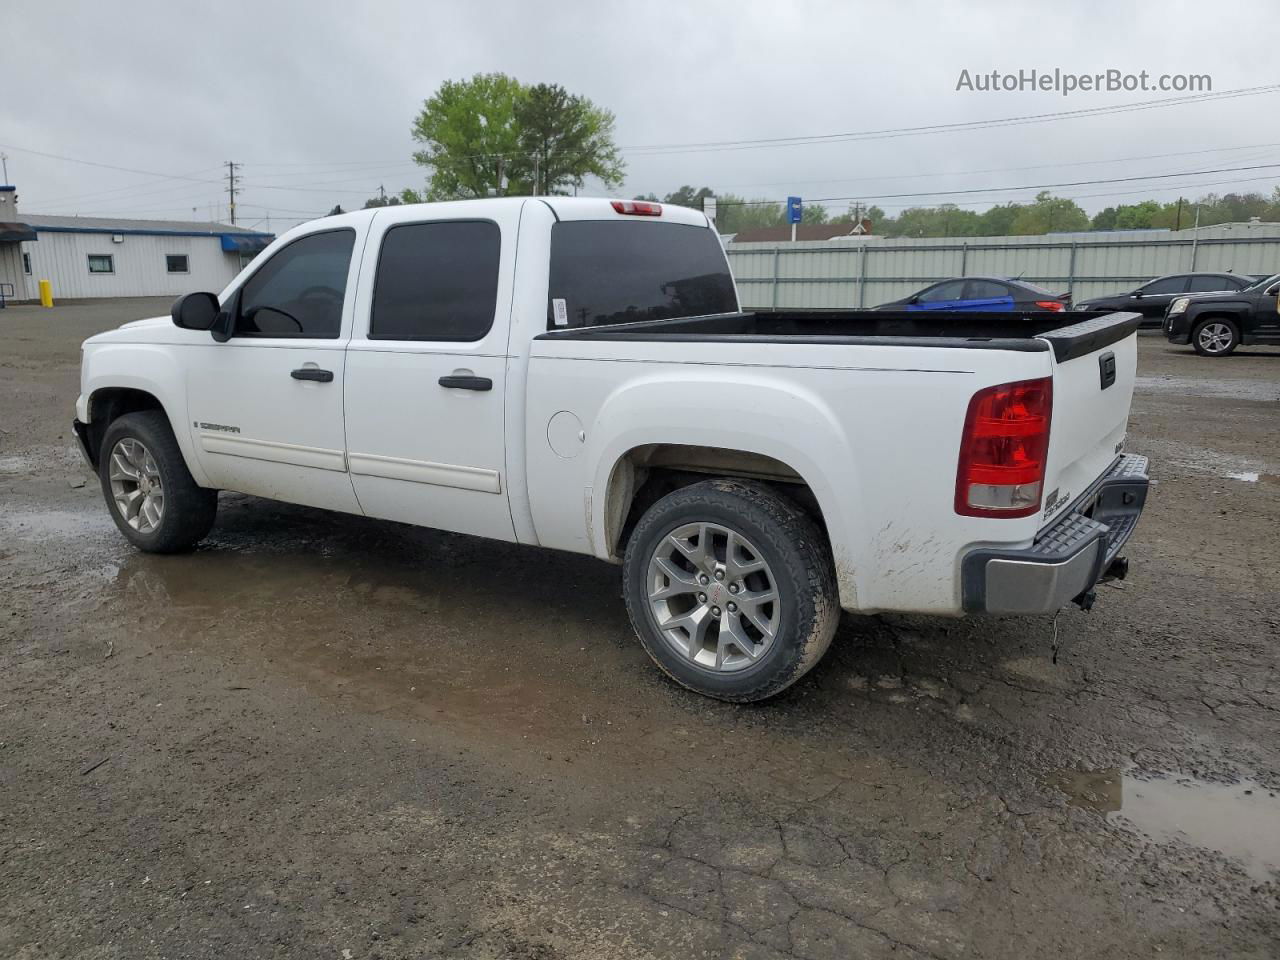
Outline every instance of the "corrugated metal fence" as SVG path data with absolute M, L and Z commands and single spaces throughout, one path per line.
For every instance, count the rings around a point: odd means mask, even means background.
M 1074 300 L 1124 291 L 1161 274 L 1198 270 L 1270 275 L 1280 271 L 1280 224 L 1224 224 L 1199 230 L 1086 233 L 1025 237 L 897 239 L 848 237 L 830 241 L 786 243 L 731 243 L 726 247 L 745 309 L 869 307 L 907 295 L 932 282 L 952 277 L 989 275 L 1019 277 L 1059 293 L 1070 291 Z

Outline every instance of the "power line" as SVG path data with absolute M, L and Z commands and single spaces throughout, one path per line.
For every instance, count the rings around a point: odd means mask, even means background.
M 864 183 L 868 181 L 883 181 L 955 177 L 986 173 L 1005 173 L 1032 170 L 1108 164 L 1199 155 L 1210 153 L 1228 153 L 1238 151 L 1274 148 L 1280 148 L 1280 142 L 1274 143 L 1209 148 L 1200 150 L 1077 161 L 1062 161 L 1053 163 L 1023 166 L 891 175 L 871 174 L 850 178 L 828 178 L 804 180 L 789 179 L 751 184 L 720 184 L 720 189 L 729 190 L 779 186 L 798 186 L 815 184 Z
M 864 200 L 870 196 L 875 199 L 895 199 L 979 194 L 1108 184 L 1163 179 L 1203 174 L 1227 173 L 1280 168 L 1280 163 L 1264 164 L 1127 177 L 1098 179 L 1001 187 L 993 187 L 887 194 L 878 193 L 872 194 L 864 193 L 857 196 L 816 198 L 806 202 L 817 203 L 831 203 Z M 741 206 L 776 205 L 784 201 L 774 200 L 747 200 L 743 201 L 717 202 L 723 206 Z
M 1280 91 L 1280 83 L 1254 87 L 1092 108 L 971 121 L 837 133 L 679 144 L 622 147 L 623 152 L 666 153 L 759 148 L 765 147 L 811 145 L 829 142 L 890 138 L 986 129 L 1003 126 L 1013 126 L 1156 109 L 1193 103 L 1255 96 Z

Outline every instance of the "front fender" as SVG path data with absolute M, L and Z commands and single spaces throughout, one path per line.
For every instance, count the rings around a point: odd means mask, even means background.
M 77 416 L 87 424 L 92 414 L 92 397 L 98 391 L 109 388 L 123 388 L 140 390 L 157 398 L 167 416 L 188 468 L 197 484 L 208 485 L 208 480 L 195 454 L 188 425 L 186 382 L 174 346 L 162 344 L 116 343 L 86 343 L 82 362 L 81 395 L 77 403 Z
M 863 500 L 853 442 L 824 399 L 792 382 L 777 381 L 767 372 L 701 367 L 692 375 L 669 371 L 627 381 L 606 397 L 588 433 L 596 449 L 590 529 L 593 551 L 600 558 L 612 558 L 613 545 L 608 542 L 607 494 L 614 471 L 631 449 L 652 444 L 672 444 L 708 447 L 766 455 L 788 466 L 809 485 L 822 511 L 836 564 L 843 607 L 855 607 L 861 562 L 857 547 L 868 542 L 863 518 L 850 508 Z

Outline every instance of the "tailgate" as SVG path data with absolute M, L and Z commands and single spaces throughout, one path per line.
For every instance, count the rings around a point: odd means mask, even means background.
M 1118 457 L 1125 438 L 1136 372 L 1137 330 L 1142 316 L 1132 313 L 1107 314 L 1039 335 L 1051 345 L 1053 356 L 1053 407 L 1044 491 L 1042 524 L 1048 524 L 1091 486 Z

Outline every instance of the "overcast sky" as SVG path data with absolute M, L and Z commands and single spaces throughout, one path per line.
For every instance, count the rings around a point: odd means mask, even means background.
M 389 193 L 425 182 L 425 171 L 411 163 L 410 123 L 423 101 L 444 80 L 501 70 L 526 82 L 555 81 L 613 111 L 628 167 L 623 195 L 669 191 L 685 183 L 756 197 L 857 197 L 891 211 L 948 197 L 890 198 L 886 195 L 1105 179 L 1276 163 L 1274 170 L 1188 175 L 1158 181 L 1059 188 L 1090 211 L 1130 199 L 1271 188 L 1280 181 L 1279 93 L 977 131 L 766 148 L 652 153 L 634 147 L 868 131 L 1105 107 L 1177 95 L 1158 92 L 956 92 L 959 74 L 1026 69 L 1210 74 L 1215 93 L 1279 82 L 1280 18 L 1274 0 L 1252 2 L 942 3 L 883 2 L 645 2 L 377 3 L 69 3 L 46 1 L 7 6 L 0 43 L 0 145 L 24 212 L 225 220 L 224 160 L 243 163 L 239 223 L 281 230 L 332 207 L 358 208 L 383 185 Z M 1032 190 L 954 196 L 979 211 L 995 200 L 1030 199 Z M 143 172 L 128 172 L 45 156 L 41 153 Z

